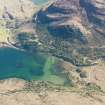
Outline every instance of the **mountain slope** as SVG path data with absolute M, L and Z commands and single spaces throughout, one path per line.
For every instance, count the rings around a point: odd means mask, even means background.
M 43 8 L 38 12 L 35 18 L 35 22 L 37 23 L 37 27 L 39 31 L 38 33 L 42 35 L 43 36 L 41 37 L 46 36 L 48 40 L 46 41 L 51 40 L 49 41 L 50 43 L 52 39 L 52 43 L 48 44 L 54 47 L 56 46 L 56 49 L 59 49 L 60 46 L 62 51 L 64 51 L 65 48 L 67 48 L 65 52 L 66 52 L 73 56 L 74 58 L 74 51 L 79 57 L 81 53 L 81 55 L 86 57 L 90 57 L 89 59 L 99 58 L 100 57 L 105 56 L 105 13 L 105 0 L 58 0 L 54 2 L 48 7 L 44 8 Z

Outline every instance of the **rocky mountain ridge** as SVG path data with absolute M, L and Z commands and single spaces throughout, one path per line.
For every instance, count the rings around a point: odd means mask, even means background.
M 104 35 L 105 31 L 104 32 L 105 26 L 105 1 L 103 0 L 99 1 L 101 0 L 57 0 L 45 10 L 42 9 L 37 15 L 38 22 L 39 22 L 44 25 L 47 25 L 47 29 L 48 31 L 51 35 L 60 37 L 65 38 L 69 38 L 72 44 L 75 43 L 83 44 L 85 43 L 87 45 L 96 46 L 98 45 L 103 46 L 105 41 Z
M 37 30 L 39 35 L 40 34 L 42 39 L 44 42 L 45 43 L 54 49 L 59 49 L 61 55 L 61 52 L 66 54 L 66 57 L 64 58 L 73 58 L 74 60 L 73 62 L 77 61 L 77 62 L 81 62 L 80 60 L 78 61 L 82 55 L 83 60 L 85 57 L 86 59 L 89 58 L 89 63 L 90 61 L 90 59 L 96 59 L 105 56 L 105 17 L 105 0 L 58 0 L 54 2 L 51 5 L 46 8 L 42 8 L 35 16 L 35 21 L 37 25 Z M 48 39 L 47 40 L 47 41 L 44 40 Z

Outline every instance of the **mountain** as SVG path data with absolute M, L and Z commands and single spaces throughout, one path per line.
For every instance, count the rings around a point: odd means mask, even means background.
M 54 37 L 54 43 L 51 44 L 51 46 L 57 46 L 58 50 L 60 46 L 64 49 L 68 47 L 69 50 L 73 49 L 72 50 L 71 52 L 69 51 L 67 52 L 70 54 L 74 57 L 74 51 L 79 57 L 81 53 L 81 55 L 86 57 L 90 57 L 89 59 L 99 58 L 100 57 L 104 57 L 105 55 L 105 13 L 105 0 L 57 0 L 54 2 L 49 6 L 42 8 L 35 16 L 35 21 L 37 24 L 38 29 L 40 34 L 42 34 L 42 36 L 46 36 L 48 40 L 48 37 L 51 37 L 51 41 Z
M 37 16 L 38 16 L 38 22 L 39 20 L 41 24 L 48 24 L 47 28 L 49 32 L 50 33 L 54 36 L 56 36 L 62 38 L 69 38 L 73 40 L 71 41 L 75 41 L 76 38 L 80 43 L 84 43 L 89 44 L 96 46 L 96 44 L 99 45 L 103 45 L 105 40 L 105 20 L 105 1 L 103 0 L 58 0 L 52 4 L 47 8 L 43 10 L 43 9 L 40 11 L 39 12 Z M 95 44 L 92 43 L 94 42 Z

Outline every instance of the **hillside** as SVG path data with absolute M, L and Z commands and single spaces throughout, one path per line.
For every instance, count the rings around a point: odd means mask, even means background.
M 89 63 L 92 60 L 104 57 L 105 55 L 105 45 L 104 47 L 105 41 L 105 1 L 103 0 L 99 1 L 101 0 L 58 0 L 53 3 L 48 7 L 46 7 L 40 10 L 35 16 L 35 21 L 37 25 L 37 30 L 40 35 L 42 35 L 42 41 L 45 43 L 43 40 L 45 40 L 46 36 L 48 40 L 47 43 L 49 43 L 49 46 L 53 47 L 54 51 L 56 49 L 60 50 L 63 54 L 61 55 L 60 55 L 58 50 L 58 54 L 55 55 L 58 56 L 63 56 L 62 58 L 66 59 L 76 65 L 88 65 L 88 63 L 86 64 L 81 64 L 81 61 L 78 61 L 75 56 L 79 56 L 83 58 L 85 57 L 89 59 Z M 76 60 L 77 63 L 76 64 L 74 60 Z
M 105 0 L 49 0 L 47 3 L 47 0 L 39 0 L 33 2 L 32 0 L 0 0 L 0 105 L 78 105 L 105 105 L 105 50 Z

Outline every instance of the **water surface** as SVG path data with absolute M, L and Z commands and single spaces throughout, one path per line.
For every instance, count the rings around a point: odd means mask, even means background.
M 37 5 L 41 5 L 47 2 L 49 0 L 31 0 Z
M 63 83 L 67 80 L 65 78 L 59 75 L 57 75 L 51 72 L 55 71 L 55 66 L 57 62 L 56 58 L 54 58 L 54 57 L 39 53 L 35 52 L 36 53 L 32 56 L 31 54 L 20 51 L 15 49 L 9 48 L 1 48 L 0 51 L 0 79 L 12 78 L 16 77 L 14 78 L 19 78 L 27 80 L 40 80 L 52 82 L 56 84 L 65 84 Z

